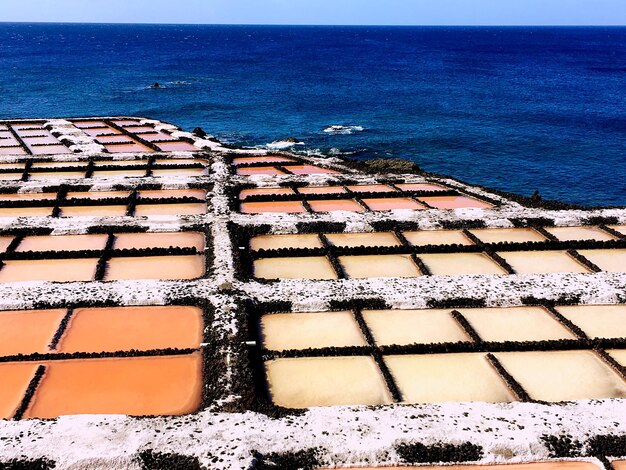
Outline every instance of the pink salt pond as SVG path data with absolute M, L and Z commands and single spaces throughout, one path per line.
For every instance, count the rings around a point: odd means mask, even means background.
M 397 192 L 397 190 L 388 185 L 378 184 L 373 184 L 371 185 L 362 185 L 346 186 L 351 191 L 357 193 L 366 193 L 393 192 Z
M 312 200 L 308 201 L 309 204 L 313 212 L 323 212 L 340 211 L 363 212 L 366 210 L 355 201 L 351 199 L 339 199 L 337 200 Z
M 310 257 L 276 258 L 264 258 L 255 260 L 253 270 L 255 278 L 262 279 L 337 279 L 337 275 L 329 261 L 326 257 L 320 256 L 314 256 Z
M 415 210 L 420 210 L 425 209 L 425 207 L 412 199 L 408 198 L 382 198 L 378 199 L 363 199 L 363 202 L 368 206 L 370 210 L 377 211 L 398 210 L 402 209 Z
M 30 146 L 29 147 L 33 155 L 52 155 L 68 153 L 69 152 L 68 148 L 61 144 L 55 145 Z
M 206 214 L 207 208 L 206 203 L 178 203 L 176 204 L 139 204 L 136 206 L 134 216 L 139 217 L 144 216 L 167 215 L 181 216 L 186 215 L 199 215 Z
M 451 189 L 441 185 L 430 183 L 407 183 L 405 184 L 396 184 L 395 186 L 404 191 L 445 191 Z
M 199 149 L 192 144 L 187 142 L 180 141 L 176 142 L 160 142 L 156 144 L 160 149 L 162 151 L 169 151 L 173 152 L 178 151 L 194 151 Z
M 202 354 L 197 352 L 190 355 L 53 361 L 46 363 L 46 370 L 29 407 L 24 414 L 24 418 L 53 418 L 64 415 L 81 414 L 124 414 L 141 416 L 152 415 L 181 415 L 196 411 L 200 405 L 202 385 Z
M 321 194 L 339 194 L 347 192 L 344 187 L 338 186 L 318 186 L 320 187 L 312 186 L 307 187 L 301 187 L 297 189 L 300 194 L 310 194 L 314 195 Z
M 17 249 L 16 252 L 39 251 L 69 251 L 92 250 L 104 250 L 108 236 L 105 234 L 93 234 L 91 235 L 69 235 L 47 236 L 27 236 L 22 240 Z
M 145 146 L 138 143 L 132 144 L 118 144 L 120 145 L 112 144 L 105 144 L 104 146 L 109 153 L 118 153 L 141 152 L 152 152 L 153 150 Z
M 239 196 L 239 200 L 244 200 L 250 196 L 271 195 L 295 194 L 291 188 L 254 188 L 250 189 L 245 189 L 240 191 Z
M 304 213 L 306 210 L 300 201 L 274 201 L 272 202 L 242 202 L 240 205 L 240 211 L 243 213 L 270 213 L 274 212 L 283 213 Z
M 305 165 L 293 165 L 286 167 L 290 172 L 297 175 L 320 174 L 337 174 L 341 172 L 313 165 L 303 164 Z
M 263 167 L 257 167 L 237 168 L 236 174 L 241 176 L 262 175 L 281 175 L 285 173 L 279 169 L 271 166 L 267 166 Z
M 427 197 L 421 197 L 418 199 L 426 203 L 430 206 L 437 209 L 452 209 L 475 208 L 490 208 L 494 206 L 489 203 L 465 196 L 431 196 Z
M 233 158 L 233 165 L 237 166 L 245 164 L 268 163 L 290 163 L 295 161 L 293 159 L 281 156 L 274 156 L 269 155 L 265 156 L 241 157 Z
M 127 211 L 127 205 L 105 205 L 99 206 L 93 205 L 95 206 L 69 206 L 61 207 L 60 217 L 101 217 L 112 216 L 121 217 L 126 215 Z
M 206 190 L 202 189 L 183 189 L 181 190 L 139 190 L 138 193 L 139 198 L 144 199 L 167 198 L 178 198 L 187 197 L 199 199 L 203 200 L 206 199 Z
M 189 248 L 194 247 L 200 252 L 204 251 L 205 245 L 205 235 L 197 232 L 168 232 L 166 233 L 122 233 L 116 235 L 114 246 L 115 249 L 135 249 L 156 248 L 185 247 Z
M 117 257 L 113 258 L 108 261 L 104 280 L 135 280 L 144 279 L 179 280 L 196 279 L 202 277 L 205 271 L 205 259 L 204 255 L 183 255 L 181 256 L 154 256 L 132 257 Z M 2 272 L 0 269 L 0 281 L 2 277 Z
M 54 259 L 32 260 L 8 260 L 4 261 L 4 265 L 0 271 L 0 283 L 39 281 L 55 281 L 60 282 L 83 281 L 89 281 L 94 279 L 98 259 L 89 258 L 87 259 Z

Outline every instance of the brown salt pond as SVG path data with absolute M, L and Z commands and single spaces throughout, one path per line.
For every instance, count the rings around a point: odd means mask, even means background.
M 300 194 L 310 194 L 314 195 L 321 194 L 341 194 L 347 192 L 344 187 L 340 186 L 309 186 L 307 187 L 301 187 L 297 189 Z
M 533 399 L 554 402 L 576 400 L 608 398 L 621 398 L 626 397 L 626 383 L 594 353 L 590 351 L 543 351 L 539 352 L 516 352 L 494 353 L 504 367 L 520 384 Z
M 313 212 L 320 212 L 343 211 L 360 212 L 364 212 L 365 210 L 362 206 L 355 201 L 351 199 L 340 199 L 338 200 L 312 200 L 308 201 L 309 204 Z
M 300 257 L 278 258 L 264 258 L 255 260 L 253 270 L 254 277 L 261 279 L 337 279 L 337 275 L 329 261 L 325 256 L 319 257 Z
M 241 176 L 260 175 L 281 175 L 285 173 L 277 168 L 269 166 L 265 167 L 255 167 L 241 168 L 237 168 L 236 174 Z
M 316 234 L 290 234 L 288 235 L 263 235 L 254 237 L 250 239 L 250 247 L 253 251 L 264 250 L 271 250 L 287 248 L 322 248 L 323 246 L 319 238 Z
M 271 202 L 242 202 L 240 205 L 240 213 L 271 213 L 275 212 L 282 213 L 302 213 L 307 212 L 301 202 L 297 201 L 275 201 Z
M 375 232 L 371 233 L 336 233 L 326 234 L 326 237 L 331 245 L 343 247 L 355 247 L 364 246 L 368 247 L 387 246 L 400 246 L 401 244 L 395 235 L 390 232 Z
M 415 246 L 438 245 L 449 245 L 453 244 L 462 245 L 472 245 L 473 243 L 463 232 L 462 230 L 425 230 L 423 231 L 419 231 L 403 232 L 404 237 L 408 240 L 411 245 Z
M 494 261 L 486 255 L 482 253 L 434 253 L 430 254 L 422 254 L 418 255 L 429 269 L 432 275 L 460 275 L 483 274 L 507 274 L 505 270 Z
M 409 255 L 396 254 L 394 255 L 375 255 L 353 256 L 339 256 L 338 259 L 344 270 L 346 277 L 351 278 L 399 277 L 414 277 L 421 276 L 421 273 Z
M 288 194 L 292 195 L 296 193 L 290 188 L 253 188 L 251 189 L 245 189 L 240 191 L 239 196 L 239 200 L 244 200 L 250 196 L 269 195 L 279 195 Z
M 124 414 L 140 416 L 149 415 L 179 415 L 191 413 L 198 409 L 201 402 L 202 380 L 202 355 L 197 352 L 189 355 L 127 358 L 115 358 L 55 361 L 46 363 L 46 371 L 29 407 L 23 416 L 27 418 L 53 418 L 64 415 L 81 414 Z
M 61 208 L 60 217 L 76 217 L 80 216 L 89 217 L 118 216 L 117 217 L 125 216 L 127 212 L 127 205 L 103 205 L 99 206 L 96 205 L 92 206 L 65 206 Z
M 178 203 L 174 204 L 138 204 L 135 209 L 134 215 L 138 217 L 141 216 L 164 215 L 199 215 L 206 214 L 207 210 L 207 206 L 206 203 Z
M 419 310 L 363 310 L 362 315 L 378 346 L 402 345 L 464 342 L 468 342 L 470 339 L 451 315 L 449 310 L 439 309 L 423 309 Z
M 0 356 L 7 356 L 20 354 L 45 353 L 49 352 L 49 345 L 66 313 L 65 309 L 50 310 L 6 311 L 0 311 Z
M 143 249 L 147 248 L 194 247 L 200 252 L 204 251 L 205 245 L 205 235 L 198 232 L 155 232 L 153 233 L 126 233 L 116 234 L 114 245 L 114 249 Z
M 169 348 L 185 349 L 190 348 L 197 349 L 202 341 L 204 324 L 201 310 L 195 307 L 179 306 L 144 306 L 140 307 L 82 308 L 75 309 L 67 329 L 60 341 L 57 350 L 64 353 L 87 352 L 110 352 L 136 350 L 144 351 Z
M 0 208 L 0 217 L 25 217 L 50 216 L 52 213 L 52 207 L 23 207 L 21 208 Z
M 392 403 L 392 399 L 387 389 L 382 376 L 374 360 L 370 357 L 349 356 L 345 357 L 283 358 L 267 361 L 265 367 L 270 396 L 274 404 L 288 408 L 302 408 L 318 406 L 357 405 L 379 405 Z
M 204 255 L 183 255 L 181 256 L 154 256 L 132 257 L 114 257 L 107 262 L 107 268 L 104 280 L 133 280 L 146 279 L 177 280 L 196 279 L 204 276 L 205 270 L 205 259 Z M 1 280 L 2 271 L 0 271 L 0 278 Z
M 568 241 L 589 240 L 604 241 L 615 240 L 616 237 L 596 227 L 581 226 L 579 227 L 546 227 L 545 230 L 555 236 L 561 241 Z
M 30 382 L 34 376 L 39 364 L 28 362 L 21 362 L 17 363 L 0 363 L 0 394 L 0 419 L 9 419 L 13 418 L 21 403 L 28 388 Z
M 366 346 L 367 344 L 351 311 L 341 311 L 337 312 L 303 313 L 286 313 L 270 314 L 262 316 L 260 322 L 263 347 L 269 350 L 279 351 L 295 349 L 301 350 L 311 348 L 338 347 Z
M 490 364 L 483 353 L 451 353 L 447 354 L 433 354 L 385 356 L 384 359 L 403 397 L 403 403 L 420 404 L 442 402 L 470 402 L 474 401 L 491 402 L 508 402 L 516 400 L 495 370 Z
M 0 283 L 35 281 L 56 281 L 61 282 L 84 281 L 89 281 L 94 279 L 98 259 L 90 258 L 84 259 L 55 259 L 33 260 L 8 260 L 4 261 L 4 265 L 0 271 Z
M 505 308 L 491 307 L 493 308 L 458 309 L 468 321 L 483 341 L 501 342 L 510 341 L 548 341 L 555 340 L 576 339 L 575 335 L 568 330 L 544 309 L 540 307 L 515 307 Z
M 519 252 L 499 252 L 498 254 L 508 262 L 517 274 L 568 273 L 589 273 L 588 269 L 565 251 L 521 251 Z
M 545 237 L 535 230 L 531 228 L 500 228 L 496 229 L 474 229 L 468 230 L 475 236 L 485 243 L 512 243 L 535 242 L 541 242 L 546 241 Z
M 68 235 L 46 236 L 26 236 L 19 244 L 16 251 L 20 252 L 35 251 L 69 251 L 92 250 L 104 250 L 108 236 L 105 234 L 85 234 L 83 235 Z
M 434 208 L 439 209 L 452 209 L 475 208 L 490 208 L 494 206 L 489 203 L 465 196 L 433 196 L 431 197 L 420 197 L 419 199 Z
M 578 250 L 579 253 L 597 266 L 602 270 L 608 272 L 626 272 L 626 249 L 601 249 L 597 250 Z
M 582 329 L 585 334 L 591 338 L 626 338 L 626 305 L 578 305 L 574 306 L 561 306 L 555 307 L 557 311 L 577 326 Z
M 303 164 L 305 165 L 293 165 L 286 167 L 290 172 L 297 175 L 322 174 L 337 174 L 341 172 L 313 165 Z
M 418 210 L 426 209 L 424 208 L 426 207 L 410 198 L 389 198 L 369 199 L 363 199 L 363 201 L 370 210 L 377 211 L 397 210 L 401 209 Z
M 242 157 L 234 158 L 232 163 L 237 166 L 245 164 L 268 163 L 279 163 L 294 162 L 293 159 L 281 156 L 274 156 L 268 155 L 266 156 L 262 156 Z

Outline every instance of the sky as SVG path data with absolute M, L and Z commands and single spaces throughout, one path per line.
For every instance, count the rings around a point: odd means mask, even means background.
M 0 0 L 0 22 L 86 22 L 109 23 L 190 23 L 213 24 L 281 24 L 348 25 L 626 25 L 626 0 L 105 0 Z

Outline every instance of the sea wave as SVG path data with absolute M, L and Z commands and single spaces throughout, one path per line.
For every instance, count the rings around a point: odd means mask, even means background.
M 304 142 L 287 140 L 279 140 L 266 144 L 265 146 L 266 148 L 275 150 L 279 150 L 291 148 L 295 146 L 299 146 L 304 145 Z
M 333 134 L 350 135 L 356 132 L 361 132 L 365 130 L 364 126 L 354 125 L 331 125 L 322 130 L 323 132 Z

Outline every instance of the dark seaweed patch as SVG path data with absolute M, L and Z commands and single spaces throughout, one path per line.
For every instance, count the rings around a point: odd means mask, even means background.
M 319 449 L 313 448 L 291 452 L 263 454 L 259 452 L 253 452 L 253 463 L 249 470 L 312 470 L 319 466 Z
M 202 467 L 196 457 L 188 456 L 172 453 L 163 453 L 150 450 L 140 451 L 139 458 L 141 460 L 142 466 L 145 470 L 202 470 Z
M 481 459 L 483 455 L 483 447 L 468 442 L 460 444 L 439 443 L 428 446 L 421 443 L 406 443 L 398 444 L 395 449 L 404 463 L 433 463 L 464 462 L 477 461 Z

